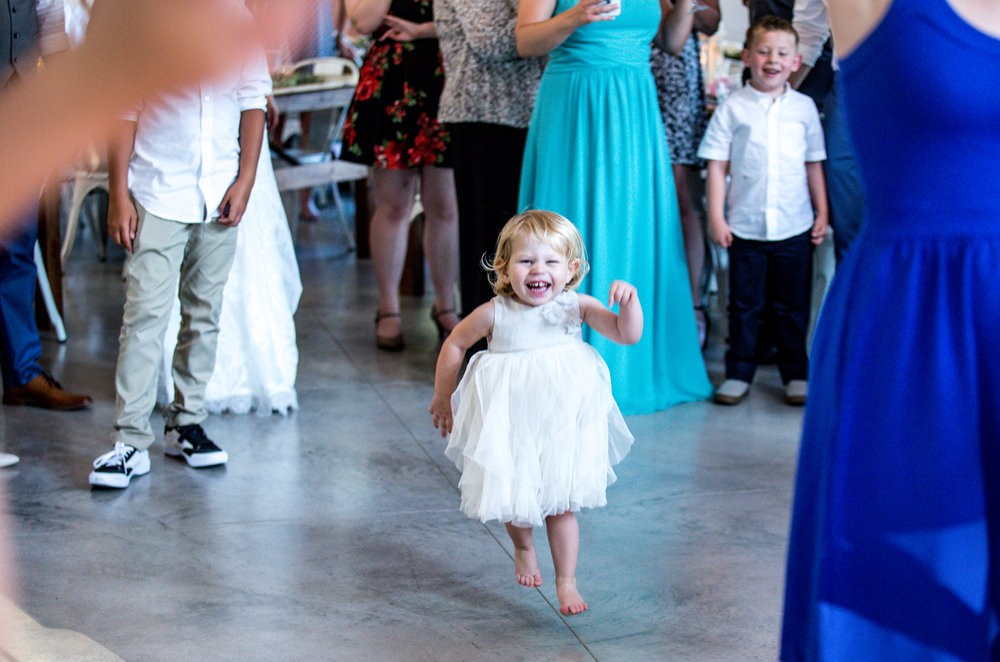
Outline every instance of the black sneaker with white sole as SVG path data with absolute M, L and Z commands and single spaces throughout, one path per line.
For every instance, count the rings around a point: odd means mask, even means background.
M 89 483 L 94 486 L 113 488 L 126 488 L 133 477 L 144 475 L 150 471 L 150 463 L 148 451 L 139 449 L 117 441 L 113 449 L 97 458 L 93 463 L 94 469 L 89 476 Z
M 165 428 L 164 449 L 165 454 L 174 457 L 183 457 L 190 467 L 200 468 L 225 464 L 228 460 L 228 454 L 209 439 L 200 425 L 196 424 Z

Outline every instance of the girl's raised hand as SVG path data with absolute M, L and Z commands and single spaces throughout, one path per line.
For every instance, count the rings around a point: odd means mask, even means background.
M 610 284 L 608 304 L 612 308 L 617 302 L 622 308 L 630 306 L 633 303 L 638 301 L 637 289 L 629 283 L 619 280 L 615 280 Z

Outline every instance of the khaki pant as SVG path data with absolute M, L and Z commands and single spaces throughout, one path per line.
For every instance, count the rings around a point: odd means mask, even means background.
M 204 408 L 204 391 L 214 369 L 222 295 L 235 252 L 238 229 L 217 223 L 185 223 L 159 218 L 136 204 L 138 216 L 137 232 L 127 270 L 127 289 L 116 374 L 115 440 L 144 450 L 156 440 L 149 419 L 154 407 L 164 337 L 174 299 L 180 293 L 181 323 L 172 366 L 175 389 L 174 401 L 163 411 L 167 427 L 199 423 L 208 416 Z

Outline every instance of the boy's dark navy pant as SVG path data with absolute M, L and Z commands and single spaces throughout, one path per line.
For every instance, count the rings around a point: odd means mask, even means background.
M 810 310 L 812 248 L 810 230 L 797 236 L 778 241 L 747 240 L 735 237 L 728 251 L 730 284 L 729 311 L 729 349 L 726 354 L 726 378 L 751 382 L 757 366 L 756 349 L 760 321 L 766 303 L 770 302 L 774 309 L 777 352 L 776 362 L 783 382 L 807 379 L 808 367 L 806 339 Z

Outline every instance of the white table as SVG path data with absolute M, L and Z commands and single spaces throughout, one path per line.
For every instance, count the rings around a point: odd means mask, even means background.
M 296 197 L 293 192 L 302 189 L 348 181 L 355 182 L 368 179 L 369 169 L 365 166 L 333 158 L 333 154 L 328 152 L 329 158 L 300 160 L 299 155 L 290 155 L 279 147 L 272 145 L 272 150 L 286 166 L 278 165 L 274 168 L 276 181 L 290 219 L 297 217 Z M 275 88 L 273 94 L 280 111 L 284 113 L 297 113 L 321 110 L 332 110 L 332 117 L 324 144 L 325 153 L 341 133 L 355 88 L 342 77 L 331 77 L 320 83 Z M 368 223 L 366 186 L 357 186 L 355 191 L 356 205 L 356 235 L 360 229 L 366 232 Z M 339 198 L 335 193 L 333 197 L 339 219 L 345 230 L 351 249 L 367 243 L 349 232 Z

